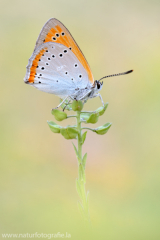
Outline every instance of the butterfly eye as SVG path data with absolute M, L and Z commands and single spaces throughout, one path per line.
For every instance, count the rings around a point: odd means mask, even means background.
M 101 85 L 98 81 L 97 84 L 97 89 L 100 89 Z

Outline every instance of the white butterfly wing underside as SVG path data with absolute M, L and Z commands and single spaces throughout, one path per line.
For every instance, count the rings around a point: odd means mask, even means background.
M 58 43 L 51 42 L 47 42 L 42 44 L 34 50 L 34 52 L 29 60 L 27 68 L 27 72 L 24 81 L 30 84 L 40 90 L 46 92 L 54 94 L 64 99 L 66 96 L 74 96 L 79 89 L 84 89 L 92 84 L 88 80 L 88 75 L 86 71 L 75 55 L 70 49 L 63 45 Z

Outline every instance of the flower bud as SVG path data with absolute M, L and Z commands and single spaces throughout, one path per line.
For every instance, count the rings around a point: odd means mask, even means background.
M 72 110 L 75 111 L 81 111 L 83 109 L 83 105 L 82 101 L 79 100 L 79 101 L 74 100 L 72 103 Z
M 76 138 L 78 134 L 78 131 L 74 128 L 69 126 L 65 128 L 61 128 L 60 132 L 64 137 L 66 139 L 76 139 Z
M 61 121 L 67 118 L 67 114 L 66 113 L 61 111 L 57 109 L 52 109 L 51 114 L 52 112 L 52 116 L 53 114 L 54 116 L 57 121 Z
M 48 124 L 52 132 L 56 133 L 60 133 L 61 126 L 58 125 L 52 121 L 47 121 Z
M 108 105 L 108 103 L 105 103 L 104 106 L 99 107 L 95 112 L 99 113 L 99 116 L 103 115 L 106 110 L 106 109 Z
M 81 115 L 81 120 L 86 121 L 88 120 L 92 113 L 93 112 L 82 112 Z
M 93 124 L 97 122 L 99 117 L 99 113 L 92 113 L 86 122 L 88 123 L 92 123 Z
M 108 123 L 104 124 L 104 125 L 99 127 L 95 129 L 95 132 L 100 135 L 102 135 L 106 133 L 107 133 L 107 132 L 111 126 L 111 123 Z

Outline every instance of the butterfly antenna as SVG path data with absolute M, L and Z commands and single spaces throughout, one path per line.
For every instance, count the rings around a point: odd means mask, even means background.
M 134 71 L 132 70 L 130 70 L 122 73 L 114 74 L 102 77 L 99 81 L 100 81 L 105 78 L 117 76 L 122 75 L 128 74 Z

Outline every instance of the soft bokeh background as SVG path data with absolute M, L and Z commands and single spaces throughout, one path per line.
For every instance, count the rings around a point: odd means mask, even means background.
M 121 239 L 156 240 L 160 239 L 160 142 L 160 28 L 160 2 L 155 0 L 137 0 L 133 1 L 121 0 L 105 1 L 101 0 L 83 1 L 72 0 L 12 0 L 0 0 L 0 77 L 1 81 L 0 94 L 0 180 L 0 233 L 62 233 L 69 232 L 74 240 L 87 239 L 100 239 L 117 240 Z M 76 40 L 90 64 L 94 77 L 98 79 L 106 75 L 134 69 L 133 74 L 104 80 L 104 85 L 101 93 L 105 102 L 109 102 L 109 106 L 105 114 L 101 117 L 97 126 L 109 122 L 114 123 L 106 135 L 100 136 L 88 131 L 87 139 L 84 145 L 83 152 L 88 152 L 87 169 L 86 167 L 87 181 L 86 187 L 90 192 L 90 211 L 92 223 L 92 229 L 85 228 L 77 207 L 78 196 L 75 187 L 75 180 L 78 174 L 77 169 L 77 163 L 71 140 L 66 140 L 61 136 L 50 131 L 46 121 L 54 119 L 50 112 L 52 108 L 58 105 L 59 99 L 55 96 L 41 92 L 23 83 L 28 60 L 32 53 L 36 40 L 43 25 L 50 17 L 56 17 L 68 28 Z M 85 110 L 93 110 L 101 105 L 100 99 L 92 99 L 85 106 Z M 61 124 L 73 124 L 74 120 L 70 119 Z

